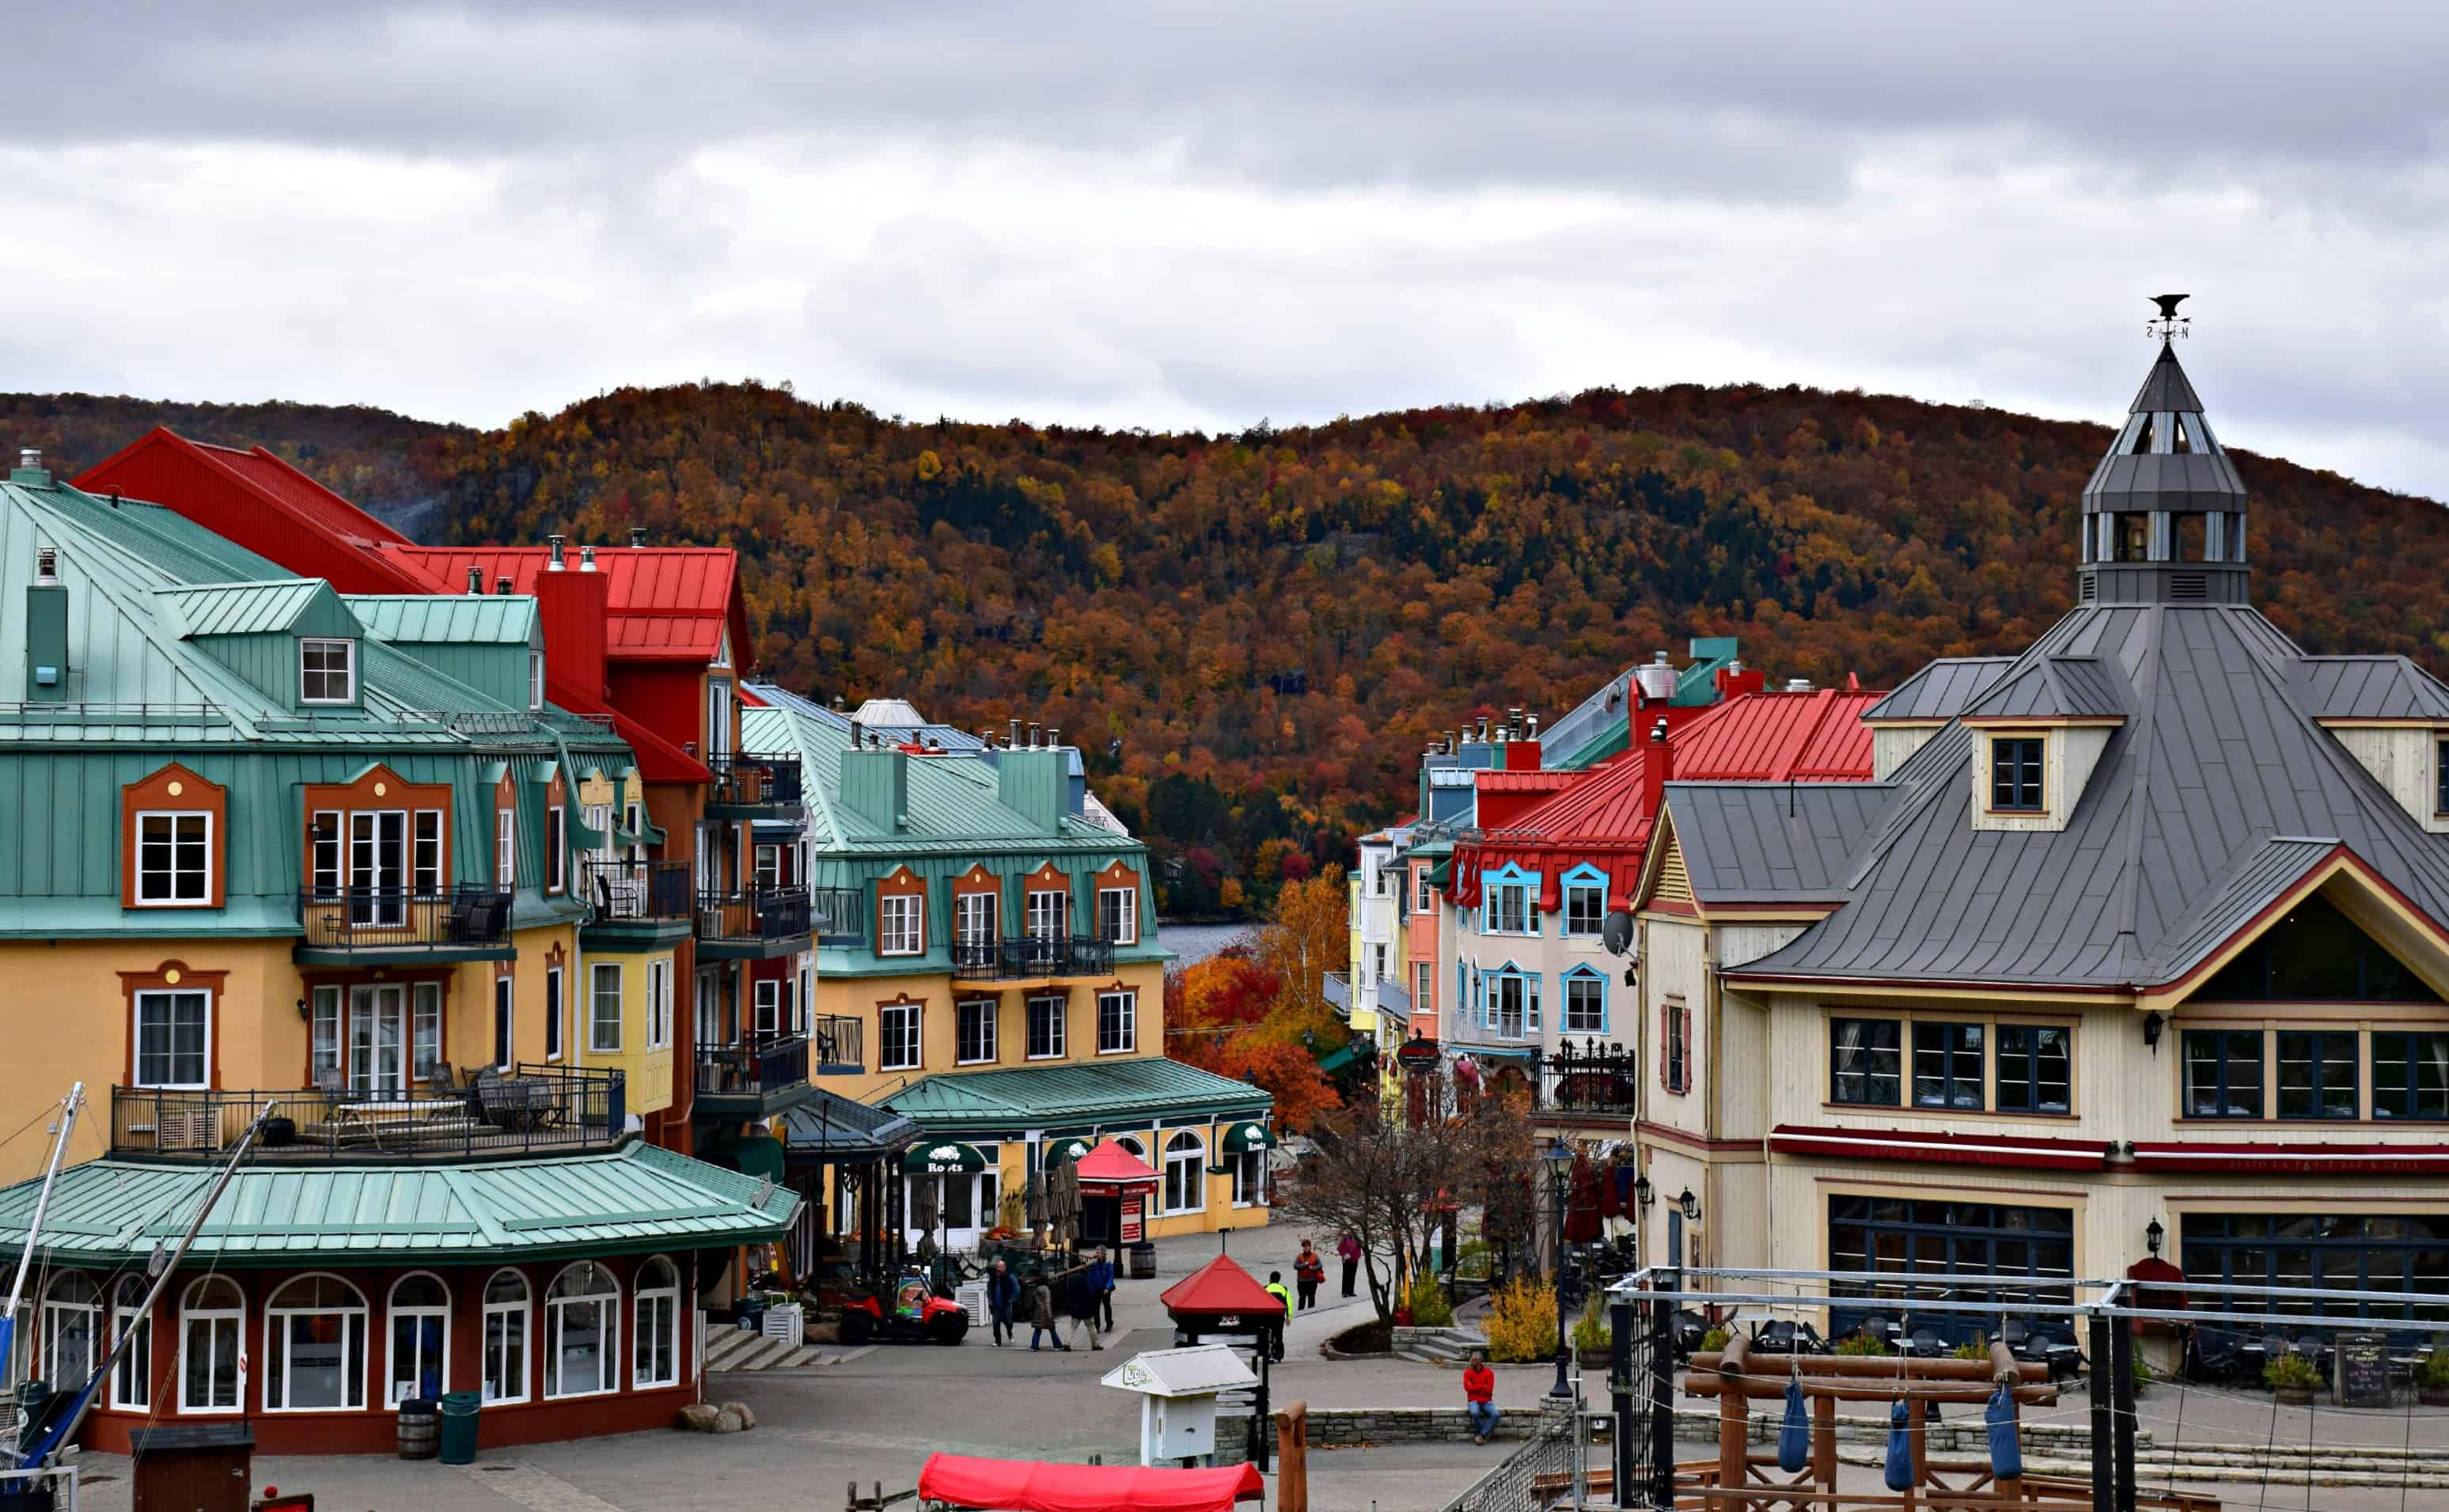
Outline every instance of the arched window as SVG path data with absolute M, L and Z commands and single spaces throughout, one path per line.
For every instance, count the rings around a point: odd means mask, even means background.
M 368 1308 L 362 1295 L 350 1284 L 328 1274 L 310 1274 L 293 1279 L 275 1292 L 266 1304 L 264 1410 L 273 1411 L 357 1409 L 365 1407 L 365 1364 Z
M 1132 1154 L 1136 1158 L 1145 1161 L 1147 1158 L 1147 1149 L 1143 1141 L 1133 1136 L 1120 1136 L 1115 1139 L 1116 1143 Z
M 508 1269 L 496 1272 L 487 1284 L 482 1306 L 483 1329 L 483 1399 L 488 1403 L 515 1403 L 527 1401 L 530 1390 L 527 1343 L 530 1335 L 530 1292 L 523 1273 Z
M 110 1401 L 114 1408 L 149 1410 L 152 1380 L 150 1320 L 144 1308 L 150 1285 L 144 1275 L 123 1276 L 116 1285 L 113 1311 L 113 1339 L 134 1336 L 125 1353 L 121 1356 L 113 1374 Z
M 550 1287 L 546 1302 L 544 1362 L 544 1396 L 549 1399 L 590 1395 L 617 1389 L 619 1285 L 609 1271 L 597 1262 L 584 1261 L 566 1268 Z
M 389 1324 L 386 1407 L 395 1407 L 410 1399 L 437 1399 L 447 1388 L 450 1323 L 450 1297 L 446 1285 L 434 1275 L 420 1273 L 401 1278 L 392 1289 L 388 1309 Z
M 244 1377 L 241 1342 L 245 1299 L 237 1285 L 226 1276 L 206 1276 L 190 1285 L 181 1305 L 180 1410 L 183 1414 L 235 1413 L 242 1410 Z
M 646 1261 L 636 1275 L 633 1312 L 633 1388 L 667 1387 L 679 1382 L 678 1321 L 680 1299 L 679 1273 L 671 1259 L 659 1255 Z
M 1172 1134 L 1166 1142 L 1164 1210 L 1167 1215 L 1202 1212 L 1205 1205 L 1205 1146 L 1197 1133 L 1186 1130 Z
M 73 1391 L 82 1388 L 95 1368 L 101 1294 L 91 1277 L 81 1272 L 66 1272 L 53 1280 L 43 1297 L 41 1327 L 41 1374 L 58 1389 Z

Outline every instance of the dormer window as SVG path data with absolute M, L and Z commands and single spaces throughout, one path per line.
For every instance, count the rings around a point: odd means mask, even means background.
M 354 640 L 306 638 L 299 641 L 300 671 L 300 702 L 307 704 L 348 704 L 356 701 Z
M 2436 740 L 2436 815 L 2449 818 L 2449 737 Z
M 542 653 L 530 650 L 528 660 L 529 699 L 530 712 L 542 711 L 545 701 L 545 660 Z
M 2043 770 L 2044 738 L 2037 737 L 1994 737 L 1991 740 L 1991 808 L 1997 813 L 2038 813 L 2044 811 Z

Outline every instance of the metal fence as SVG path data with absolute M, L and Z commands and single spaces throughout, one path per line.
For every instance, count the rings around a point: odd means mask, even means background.
M 1441 1512 L 1541 1512 L 1559 1503 L 1572 1504 L 1576 1443 L 1569 1421 L 1545 1419 L 1532 1438 L 1444 1506 Z

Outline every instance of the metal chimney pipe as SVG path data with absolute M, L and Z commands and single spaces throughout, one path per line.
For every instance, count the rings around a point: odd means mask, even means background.
M 548 538 L 550 548 L 549 570 L 555 571 L 566 570 L 565 558 L 565 537 L 560 534 L 550 534 Z
M 579 570 L 583 572 L 595 572 L 596 568 L 593 545 L 586 545 L 581 546 L 580 565 Z
M 633 548 L 640 548 L 646 545 L 646 531 L 644 526 L 633 526 L 628 528 L 629 545 Z
M 1059 732 L 1056 728 L 1050 725 L 1047 729 L 1046 736 L 1046 743 L 1049 748 L 1059 748 L 1061 744 L 1059 737 Z
M 1527 716 L 1527 733 L 1526 737 L 1534 740 L 1538 737 L 1538 717 L 1534 714 Z
M 1022 721 L 1015 716 L 1010 719 L 1007 748 L 1017 748 L 1021 745 Z
M 484 584 L 482 569 L 479 565 L 470 565 L 467 576 L 467 590 L 470 595 L 480 596 L 484 593 Z
M 496 577 L 496 596 L 511 596 L 513 591 L 513 578 L 507 573 Z
M 1028 732 L 1028 747 L 1032 750 L 1038 749 L 1040 745 L 1040 725 L 1035 721 L 1030 721 L 1027 728 Z

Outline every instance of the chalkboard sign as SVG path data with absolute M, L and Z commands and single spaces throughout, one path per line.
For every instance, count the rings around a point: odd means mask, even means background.
M 2349 1334 L 2339 1337 L 2335 1349 L 2335 1389 L 2337 1402 L 2343 1406 L 2366 1407 L 2387 1407 L 2391 1399 L 2386 1340 L 2379 1334 Z

